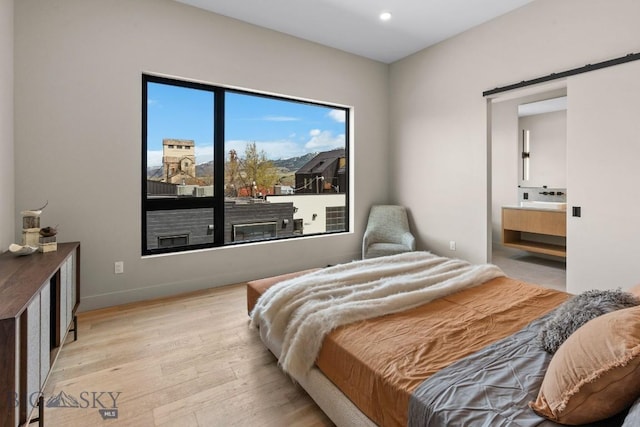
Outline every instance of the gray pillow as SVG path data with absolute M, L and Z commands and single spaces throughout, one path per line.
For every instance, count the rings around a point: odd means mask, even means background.
M 538 334 L 538 340 L 541 347 L 550 354 L 554 354 L 560 346 L 573 332 L 593 318 L 617 310 L 639 305 L 640 299 L 630 293 L 618 290 L 592 290 L 584 292 L 571 298 L 557 308 L 550 319 L 542 326 Z

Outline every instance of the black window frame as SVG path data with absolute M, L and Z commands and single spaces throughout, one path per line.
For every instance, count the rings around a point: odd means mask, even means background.
M 349 232 L 350 216 L 349 178 L 350 158 L 350 108 L 342 106 L 256 92 L 143 73 L 142 78 L 142 145 L 141 198 L 141 251 L 143 255 L 170 253 L 239 245 L 260 242 L 268 242 L 299 238 L 314 235 L 331 235 Z M 298 234 L 270 239 L 225 242 L 225 198 L 224 194 L 226 153 L 225 146 L 225 93 L 235 93 L 284 101 L 337 109 L 345 111 L 345 156 L 347 160 L 346 169 L 345 210 L 345 229 L 340 231 L 329 231 L 313 234 Z M 157 83 L 211 92 L 214 97 L 213 170 L 213 197 L 174 198 L 147 198 L 147 144 L 148 94 L 147 87 L 149 83 Z M 197 209 L 200 208 L 213 208 L 213 242 L 183 246 L 148 249 L 147 244 L 147 213 L 152 211 L 186 209 Z

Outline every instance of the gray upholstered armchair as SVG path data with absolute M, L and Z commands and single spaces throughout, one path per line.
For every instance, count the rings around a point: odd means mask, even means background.
M 372 207 L 370 211 L 367 227 L 363 238 L 362 255 L 363 259 L 396 254 L 415 250 L 415 239 L 409 228 L 406 210 L 403 206 L 391 205 L 378 205 Z

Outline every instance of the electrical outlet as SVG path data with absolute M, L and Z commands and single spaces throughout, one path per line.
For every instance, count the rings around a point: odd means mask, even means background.
M 114 263 L 114 273 L 117 274 L 122 274 L 124 271 L 124 265 L 123 261 L 119 261 Z
M 455 251 L 456 249 L 456 242 L 454 241 L 450 241 L 449 244 L 449 248 L 451 251 Z

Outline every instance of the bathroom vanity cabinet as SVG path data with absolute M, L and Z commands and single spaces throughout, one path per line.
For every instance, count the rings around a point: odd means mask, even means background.
M 524 207 L 510 207 L 504 206 L 502 210 L 502 242 L 504 246 L 532 252 L 562 257 L 566 257 L 566 211 L 562 210 Z
M 48 375 L 69 331 L 74 331 L 74 339 L 77 338 L 77 323 L 75 315 L 80 299 L 80 243 L 58 243 L 56 251 L 17 257 L 9 252 L 0 254 L 0 427 L 11 427 L 27 425 L 36 416 L 42 426 L 44 403 L 42 392 Z

